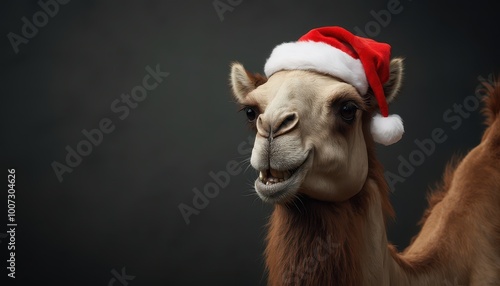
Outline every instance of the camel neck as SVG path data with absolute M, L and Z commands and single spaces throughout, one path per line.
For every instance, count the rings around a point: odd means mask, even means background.
M 384 216 L 380 202 L 368 185 L 362 191 L 347 201 L 339 203 L 332 203 L 322 202 L 303 197 L 292 204 L 286 205 L 276 205 L 270 220 L 269 226 L 268 243 L 266 251 L 266 260 L 269 272 L 269 280 L 271 285 L 363 285 L 363 271 L 366 261 L 382 264 L 387 255 L 387 240 L 385 234 Z
M 363 190 L 350 200 L 340 203 L 331 203 L 321 202 L 304 197 L 290 205 L 276 205 L 270 220 L 266 252 L 266 260 L 269 273 L 269 285 L 425 285 L 425 277 L 416 277 L 415 269 L 410 262 L 399 256 L 393 246 L 388 245 L 385 223 L 384 200 L 375 182 L 368 181 Z

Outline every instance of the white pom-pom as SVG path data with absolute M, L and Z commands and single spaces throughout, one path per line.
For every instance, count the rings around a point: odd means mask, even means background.
M 384 117 L 377 113 L 372 119 L 371 124 L 371 132 L 375 142 L 386 145 L 390 145 L 396 143 L 401 139 L 404 132 L 403 122 L 400 116 L 394 114 L 387 117 Z

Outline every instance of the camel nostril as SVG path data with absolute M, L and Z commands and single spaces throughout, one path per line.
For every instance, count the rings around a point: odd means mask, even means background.
M 288 115 L 284 120 L 282 124 L 284 126 L 285 126 L 294 121 L 296 117 L 296 115 L 294 114 L 290 114 L 292 115 Z
M 298 121 L 298 117 L 296 113 L 291 113 L 284 117 L 283 119 L 278 127 L 275 132 L 275 136 L 277 136 L 286 133 L 291 130 L 296 126 Z
M 281 130 L 285 128 L 294 121 L 296 117 L 295 114 L 291 114 L 286 117 L 285 118 L 279 126 L 278 125 L 277 131 Z

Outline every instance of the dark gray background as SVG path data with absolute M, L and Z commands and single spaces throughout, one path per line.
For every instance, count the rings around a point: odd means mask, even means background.
M 113 279 L 112 269 L 136 276 L 128 285 L 265 285 L 262 255 L 266 220 L 272 208 L 257 200 L 250 187 L 255 175 L 251 170 L 231 178 L 230 184 L 186 225 L 178 209 L 180 203 L 192 204 L 193 190 L 213 181 L 208 172 L 224 170 L 228 160 L 245 160 L 236 147 L 249 136 L 243 114 L 237 113 L 227 86 L 230 61 L 239 60 L 250 70 L 260 72 L 273 47 L 282 42 L 295 40 L 313 27 L 339 25 L 351 30 L 358 25 L 361 29 L 374 18 L 369 11 L 385 9 L 389 1 L 244 1 L 220 19 L 211 1 L 73 1 L 60 7 L 59 13 L 15 54 L 6 35 L 10 32 L 21 34 L 22 16 L 30 19 L 41 7 L 34 1 L 4 1 L 1 10 L 1 57 L 2 171 L 7 178 L 7 168 L 15 167 L 17 174 L 17 282 L 21 285 L 106 285 Z M 465 152 L 478 143 L 483 129 L 481 116 L 476 111 L 455 130 L 442 117 L 445 111 L 474 93 L 479 77 L 500 71 L 498 10 L 486 1 L 438 3 L 434 1 L 401 0 L 402 10 L 373 38 L 392 44 L 393 55 L 405 57 L 406 77 L 401 95 L 390 109 L 404 118 L 406 130 L 405 138 L 396 145 L 377 149 L 387 170 L 397 173 L 399 155 L 406 157 L 416 148 L 413 140 L 428 138 L 435 127 L 442 127 L 448 137 L 405 182 L 397 184 L 391 198 L 398 216 L 389 228 L 389 239 L 403 249 L 418 230 L 416 226 L 426 204 L 425 193 L 440 178 L 444 167 L 453 154 Z M 116 127 L 71 174 L 65 174 L 61 184 L 50 167 L 53 161 L 64 162 L 66 145 L 74 147 L 83 137 L 81 130 L 97 128 L 99 120 L 109 117 Z M 123 121 L 110 110 L 111 102 L 141 83 L 147 65 L 158 65 L 171 74 Z M 7 195 L 5 191 L 1 197 L 0 233 L 5 233 Z M 1 242 L 0 271 L 4 279 L 7 240 Z

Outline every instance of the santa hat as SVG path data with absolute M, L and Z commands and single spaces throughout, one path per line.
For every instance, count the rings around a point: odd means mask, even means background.
M 389 81 L 390 45 L 377 42 L 371 39 L 356 36 L 341 27 L 324 27 L 311 30 L 296 42 L 284 43 L 275 47 L 265 65 L 265 73 L 268 77 L 281 70 L 312 70 L 337 77 L 354 86 L 361 95 L 365 95 L 370 86 L 377 100 L 380 112 L 373 117 L 371 124 L 371 132 L 375 141 L 385 145 L 393 144 L 400 140 L 404 131 L 402 120 L 398 115 L 389 115 L 383 84 Z

